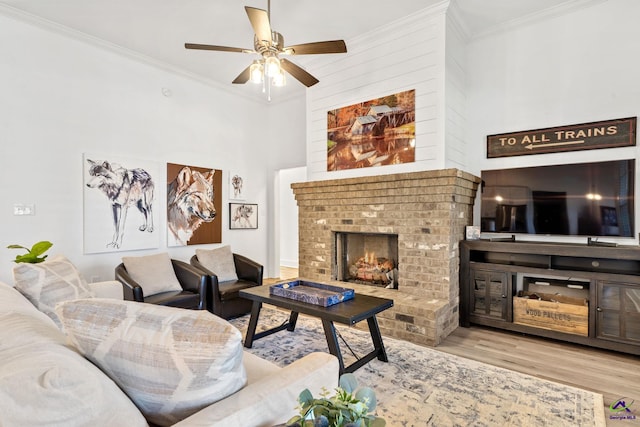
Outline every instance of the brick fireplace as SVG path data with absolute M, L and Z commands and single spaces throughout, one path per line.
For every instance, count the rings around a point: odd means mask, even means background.
M 454 169 L 441 170 L 319 181 L 292 184 L 299 209 L 299 273 L 302 278 L 332 282 L 339 278 L 336 243 L 342 240 L 335 237 L 345 233 L 362 233 L 368 235 L 397 235 L 397 289 L 349 282 L 348 286 L 360 293 L 394 299 L 394 307 L 377 316 L 383 334 L 421 344 L 436 346 L 458 326 L 458 311 L 459 295 L 458 272 L 459 265 L 458 242 L 463 238 L 465 226 L 472 224 L 472 211 L 479 179 L 473 175 Z

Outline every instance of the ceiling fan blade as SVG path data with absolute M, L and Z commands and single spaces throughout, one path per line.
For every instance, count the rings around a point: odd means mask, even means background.
M 261 9 L 245 6 L 245 9 L 256 36 L 262 41 L 267 41 L 270 45 L 272 41 L 272 31 L 270 26 L 269 17 L 266 11 Z
M 347 49 L 344 40 L 335 40 L 331 41 L 326 41 L 310 43 L 301 44 L 285 47 L 284 51 L 288 53 L 297 55 L 310 54 L 319 54 L 342 53 L 346 53 Z
M 243 70 L 233 81 L 232 83 L 235 84 L 243 84 L 250 80 L 250 66 L 249 66 Z
M 281 57 L 280 62 L 282 68 L 307 87 L 311 87 L 320 81 L 297 65 Z
M 229 52 L 248 53 L 255 53 L 253 50 L 249 49 L 238 48 L 232 47 L 211 45 L 203 44 L 185 43 L 185 48 L 188 49 L 204 50 L 221 51 Z

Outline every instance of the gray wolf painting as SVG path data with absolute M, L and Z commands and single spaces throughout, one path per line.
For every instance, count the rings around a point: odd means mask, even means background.
M 181 246 L 208 243 L 221 243 L 221 221 L 217 216 L 218 212 L 216 208 L 221 202 L 220 191 L 214 191 L 220 186 L 222 172 L 214 169 L 209 169 L 183 165 L 167 164 L 167 212 L 168 246 Z
M 258 207 L 257 204 L 248 204 L 230 203 L 230 229 L 254 229 L 258 228 L 257 221 L 257 211 Z
M 141 215 L 142 220 L 136 229 L 141 232 L 153 233 L 154 229 L 153 207 L 154 197 L 154 181 L 150 173 L 141 168 L 128 169 L 115 162 L 107 160 L 95 161 L 86 157 L 88 167 L 85 184 L 88 189 L 97 190 L 106 198 L 110 205 L 109 209 L 113 230 L 111 241 L 106 244 L 106 248 L 121 249 L 126 232 L 126 224 L 129 207 L 135 206 Z

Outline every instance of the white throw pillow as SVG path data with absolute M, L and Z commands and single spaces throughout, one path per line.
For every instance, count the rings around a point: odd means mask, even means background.
M 196 249 L 196 254 L 199 261 L 202 265 L 217 276 L 219 282 L 238 280 L 232 252 L 230 246 L 226 245 L 215 249 Z
M 182 291 L 182 288 L 177 278 L 170 258 L 168 253 L 162 253 L 153 255 L 134 257 L 123 257 L 122 260 L 127 271 L 131 278 L 142 287 L 144 295 L 148 296 L 163 292 L 174 291 Z
M 117 426 L 138 427 L 149 426 L 142 414 L 116 384 L 95 366 L 67 345 L 65 336 L 49 317 L 39 311 L 15 289 L 0 282 L 0 300 L 2 304 L 0 311 L 0 386 L 0 425 L 4 427 L 14 426 L 51 427 L 108 427 Z
M 242 360 L 242 340 L 240 332 L 228 322 L 206 311 L 193 310 L 116 300 L 95 298 L 65 302 L 59 305 L 57 311 L 71 342 L 84 355 L 117 383 L 150 422 L 163 426 L 176 423 L 201 409 L 241 389 L 246 383 L 246 374 Z
M 34 264 L 26 263 L 18 263 L 13 268 L 14 287 L 21 293 L 36 307 L 51 318 L 60 326 L 60 322 L 55 312 L 55 306 L 59 302 L 81 298 L 92 298 L 94 294 L 81 274 L 67 258 L 61 255 L 56 255 L 41 263 Z

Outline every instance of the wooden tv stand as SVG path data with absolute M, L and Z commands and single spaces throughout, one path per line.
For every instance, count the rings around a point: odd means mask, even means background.
M 460 326 L 469 327 L 472 323 L 628 353 L 640 355 L 640 247 L 632 246 L 605 247 L 569 244 L 506 241 L 469 240 L 460 242 Z M 552 294 L 572 294 L 589 300 L 581 331 L 571 333 L 559 327 L 555 329 L 553 319 L 563 322 L 570 317 L 568 313 L 531 310 L 529 314 L 544 316 L 547 325 L 534 326 L 530 324 L 514 323 L 514 297 L 529 287 L 538 293 L 549 289 Z

